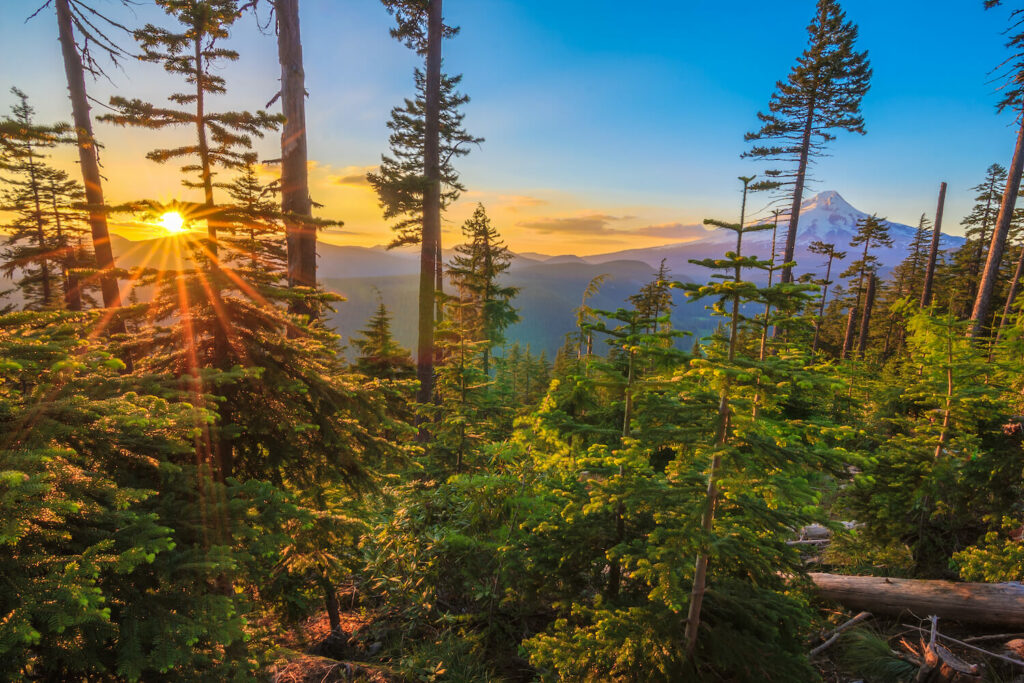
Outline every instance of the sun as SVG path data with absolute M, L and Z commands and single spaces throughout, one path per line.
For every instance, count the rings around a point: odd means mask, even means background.
M 174 211 L 164 213 L 160 217 L 160 225 L 169 233 L 174 234 L 181 233 L 186 231 L 185 224 L 185 218 L 179 213 Z

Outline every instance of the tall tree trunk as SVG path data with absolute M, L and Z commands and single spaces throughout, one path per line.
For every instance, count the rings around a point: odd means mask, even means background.
M 1012 220 L 1017 195 L 1020 187 L 1022 171 L 1024 167 L 1024 121 L 1021 122 L 1012 162 L 1008 174 L 1007 182 L 996 224 L 994 228 L 988 255 L 971 317 L 971 323 L 968 336 L 975 338 L 981 335 L 988 323 L 989 311 L 1008 233 Z
M 852 346 L 856 317 L 859 307 L 859 297 L 858 295 L 857 303 L 849 308 L 843 343 L 840 355 L 841 359 L 846 359 L 849 355 Z
M 931 305 L 935 270 L 941 234 L 941 227 L 945 197 L 947 186 L 946 182 L 941 182 L 939 196 L 928 261 L 926 269 L 920 304 L 920 308 L 926 308 Z
M 435 280 L 440 242 L 441 215 L 440 134 L 441 56 L 443 26 L 442 0 L 430 0 L 428 10 L 428 27 L 425 84 L 424 176 L 426 183 L 423 204 L 419 298 L 419 310 L 417 356 L 417 373 L 420 384 L 417 397 L 421 403 L 429 402 L 433 397 L 434 371 Z
M 41 255 L 39 262 L 43 301 L 42 308 L 44 309 L 50 306 L 53 297 L 48 258 L 45 257 L 49 252 L 45 234 L 40 193 L 40 185 L 41 181 L 36 172 L 36 167 L 31 147 L 28 148 L 29 160 L 29 173 L 35 209 L 36 239 Z
M 995 179 L 993 178 L 986 190 L 986 203 L 982 221 L 981 231 L 969 269 L 970 282 L 968 292 L 968 300 L 965 304 L 965 308 L 971 305 L 976 298 L 979 284 L 978 278 L 982 265 L 982 258 L 984 253 L 985 241 L 988 237 L 989 219 L 992 197 L 995 187 Z M 964 310 L 961 316 L 965 317 L 969 315 L 970 311 Z
M 1010 317 L 1017 294 L 1020 287 L 1021 280 L 1024 275 L 1024 245 L 1022 245 L 1019 254 L 1015 271 L 1008 288 L 1007 296 L 995 341 L 997 342 Z M 991 353 L 994 353 L 994 345 Z M 992 354 L 989 355 L 991 360 Z
M 722 388 L 718 410 L 718 422 L 715 439 L 716 449 L 711 461 L 708 477 L 705 502 L 701 522 L 702 531 L 709 536 L 712 530 L 719 496 L 718 481 L 721 469 L 721 451 L 727 443 L 731 419 L 730 388 L 727 382 Z M 684 634 L 685 652 L 688 659 L 692 657 L 696 649 L 704 596 L 706 592 L 708 567 L 710 559 L 709 552 L 702 549 L 696 558 L 694 576 Z M 740 296 L 736 293 L 732 298 L 728 359 L 729 364 L 734 363 L 738 342 L 738 329 L 740 313 Z M 735 255 L 738 259 L 742 253 L 742 231 L 744 224 L 747 187 L 751 179 L 743 179 L 744 187 Z M 741 280 L 742 267 L 736 264 L 733 277 L 737 283 Z
M 785 248 L 783 261 L 787 264 L 793 261 L 795 250 L 796 239 L 805 183 L 816 104 L 813 96 L 808 104 L 804 129 L 801 141 L 801 148 L 794 188 Z M 781 276 L 781 283 L 788 283 L 793 281 L 792 268 L 788 265 L 784 265 Z
M 57 237 L 64 288 L 64 300 L 68 310 L 81 311 L 83 307 L 79 279 L 76 275 L 71 274 L 70 270 L 75 267 L 77 251 L 70 247 L 63 233 L 63 227 L 57 203 L 57 190 L 55 184 L 51 179 L 51 205 L 53 213 Z
M 304 72 L 300 30 L 298 0 L 274 0 L 278 24 L 278 49 L 281 72 L 281 94 L 282 110 L 286 119 L 282 129 L 281 146 L 281 205 L 285 218 L 287 253 L 287 272 L 289 285 L 313 288 L 316 284 L 316 260 L 317 238 L 315 227 L 309 219 L 312 215 L 312 202 L 309 194 Z M 316 317 L 318 310 L 307 301 L 295 300 L 290 306 L 293 312 Z
M 835 255 L 835 251 L 833 247 L 829 254 L 827 265 L 825 280 L 826 284 L 823 287 L 822 298 L 820 303 L 818 316 L 815 322 L 814 333 L 812 344 L 812 353 L 817 351 L 820 338 L 820 329 L 825 310 L 828 289 L 829 285 L 831 269 Z
M 121 302 L 118 282 L 112 271 L 115 266 L 110 240 L 96 146 L 91 125 L 90 110 L 85 85 L 83 64 L 75 43 L 72 17 L 68 0 L 55 0 L 61 48 L 71 102 L 84 187 L 89 210 L 89 220 L 96 263 L 100 274 L 100 283 L 104 306 L 108 308 L 120 308 Z M 124 322 L 117 317 L 111 326 L 114 332 L 125 332 Z
M 865 298 L 864 311 L 862 316 L 858 344 L 858 355 L 862 360 L 865 356 L 866 347 L 869 333 L 871 315 L 876 293 L 876 277 L 873 273 L 869 275 L 868 289 Z

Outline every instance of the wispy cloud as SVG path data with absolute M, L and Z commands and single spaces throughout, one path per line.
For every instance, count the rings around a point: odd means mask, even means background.
M 702 225 L 675 223 L 667 223 L 665 224 L 652 225 L 634 229 L 630 231 L 634 234 L 670 240 L 692 240 L 705 236 L 709 233 Z
M 378 166 L 374 165 L 367 166 L 347 166 L 339 169 L 335 172 L 329 173 L 326 177 L 327 182 L 331 184 L 347 187 L 367 188 L 371 187 L 366 177 L 367 173 L 377 170 Z
M 535 231 L 542 234 L 564 234 L 604 236 L 628 234 L 630 231 L 611 227 L 609 226 L 616 222 L 625 220 L 629 217 L 621 217 L 600 213 L 590 213 L 582 215 L 567 217 L 554 217 L 518 222 L 517 226 Z

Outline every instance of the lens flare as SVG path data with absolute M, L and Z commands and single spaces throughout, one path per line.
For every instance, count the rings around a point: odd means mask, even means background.
M 160 218 L 160 225 L 169 233 L 174 234 L 181 233 L 186 231 L 185 224 L 185 219 L 179 212 L 174 211 L 163 214 Z

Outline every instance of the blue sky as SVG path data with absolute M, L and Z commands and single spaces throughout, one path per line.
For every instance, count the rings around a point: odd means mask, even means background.
M 653 244 L 664 234 L 651 226 L 689 225 L 709 216 L 730 218 L 736 213 L 738 176 L 761 170 L 755 162 L 741 160 L 744 132 L 756 126 L 756 112 L 767 105 L 776 80 L 784 78 L 806 41 L 805 27 L 814 10 L 813 0 L 717 3 L 703 0 L 625 3 L 596 0 L 447 0 L 445 18 L 463 29 L 445 48 L 446 71 L 464 73 L 467 129 L 488 140 L 458 165 L 470 193 L 451 211 L 451 230 L 478 200 L 488 205 L 513 248 L 584 253 Z M 841 134 L 817 168 L 815 189 L 837 189 L 854 207 L 912 224 L 922 212 L 933 213 L 939 181 L 949 182 L 945 229 L 953 233 L 972 202 L 970 190 L 992 161 L 1008 166 L 1015 137 L 1012 116 L 995 114 L 990 70 L 1003 59 L 1006 10 L 983 11 L 981 1 L 949 2 L 849 0 L 842 5 L 861 29 L 860 48 L 869 50 L 875 76 L 863 106 L 868 135 Z M 376 0 L 301 0 L 311 156 L 318 164 L 313 187 L 329 214 L 346 219 L 346 230 L 336 240 L 364 244 L 387 241 L 387 231 L 369 189 L 345 181 L 377 163 L 386 146 L 388 111 L 410 93 L 417 57 L 387 35 L 392 20 Z M 54 25 L 49 15 L 22 23 L 41 0 L 5 0 L 0 11 L 0 106 L 9 105 L 8 84 L 27 90 L 44 119 L 69 118 Z M 99 126 L 97 133 L 105 144 L 112 199 L 181 194 L 172 171 L 143 160 L 145 151 L 158 144 L 152 133 Z M 224 72 L 232 90 L 224 105 L 256 109 L 276 91 L 277 63 L 273 37 L 261 34 L 249 16 L 236 24 L 231 42 L 243 58 Z M 174 86 L 154 65 L 132 64 L 89 89 L 102 102 L 114 93 L 160 99 Z M 134 17 L 113 0 L 93 0 L 125 22 L 166 21 L 154 8 L 141 6 Z M 266 157 L 275 156 L 273 135 L 260 148 Z

